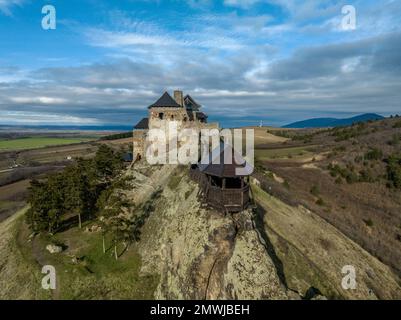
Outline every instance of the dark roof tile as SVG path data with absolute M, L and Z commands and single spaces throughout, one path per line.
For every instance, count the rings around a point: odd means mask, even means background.
M 170 96 L 168 92 L 165 92 L 155 103 L 149 106 L 149 108 L 156 107 L 173 107 L 180 108 L 181 106 Z
M 184 99 L 184 101 L 186 108 L 194 111 L 198 111 L 201 107 L 201 105 L 196 102 L 190 95 L 186 95 Z
M 134 129 L 148 129 L 149 127 L 148 122 L 149 124 L 149 119 L 147 118 L 143 118 L 143 119 L 139 121 L 137 125 L 134 126 Z

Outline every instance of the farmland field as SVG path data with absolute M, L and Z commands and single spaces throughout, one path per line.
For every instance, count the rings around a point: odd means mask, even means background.
M 89 138 L 63 138 L 41 137 L 28 137 L 26 138 L 21 138 L 9 140 L 4 139 L 0 141 L 0 151 L 18 150 L 39 148 L 58 145 L 63 145 L 76 143 L 85 142 L 93 140 Z

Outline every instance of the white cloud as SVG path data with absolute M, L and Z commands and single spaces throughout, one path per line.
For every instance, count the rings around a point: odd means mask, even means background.
M 248 8 L 256 3 L 260 2 L 262 0 L 224 0 L 224 4 L 228 6 L 239 7 L 244 8 Z
M 68 100 L 62 98 L 58 98 L 42 96 L 40 97 L 11 97 L 10 100 L 11 101 L 15 103 L 26 104 L 46 104 L 50 105 L 63 104 L 68 102 Z
M 12 15 L 12 11 L 11 8 L 15 6 L 21 6 L 25 0 L 0 0 L 0 11 L 4 14 L 10 16 Z
M 91 118 L 80 117 L 65 115 L 45 113 L 38 112 L 18 111 L 4 111 L 0 120 L 0 124 L 5 125 L 39 125 L 37 124 L 46 125 L 64 125 L 68 124 L 79 125 L 97 125 L 102 124 L 99 120 Z
M 71 66 L 60 62 L 58 67 L 33 70 L 29 73 L 14 69 L 0 68 L 0 108 L 2 117 L 8 111 L 7 119 L 25 119 L 29 121 L 51 121 L 57 117 L 73 124 L 83 118 L 88 123 L 94 118 L 111 123 L 131 123 L 146 114 L 146 106 L 155 101 L 163 91 L 180 88 L 194 96 L 211 116 L 229 116 L 258 117 L 264 113 L 268 119 L 279 113 L 285 118 L 298 116 L 300 111 L 326 112 L 355 111 L 392 112 L 399 109 L 397 101 L 401 100 L 400 67 L 400 38 L 395 31 L 399 30 L 401 6 L 388 0 L 385 6 L 374 5 L 358 6 L 358 28 L 355 32 L 339 33 L 338 28 L 341 17 L 340 1 L 335 1 L 261 0 L 259 2 L 272 3 L 282 7 L 284 13 L 277 19 L 267 14 L 250 14 L 254 10 L 238 13 L 234 6 L 250 6 L 258 1 L 226 0 L 226 13 L 201 10 L 197 13 L 175 19 L 161 19 L 157 16 L 141 18 L 139 13 L 112 11 L 108 17 L 112 22 L 90 27 L 76 24 L 78 33 L 83 34 L 86 44 L 104 49 L 94 51 L 104 54 L 96 58 L 97 62 Z M 192 1 L 195 6 L 203 1 Z M 394 34 L 393 38 L 383 36 Z M 363 3 L 355 0 L 356 5 Z
M 141 34 L 130 32 L 117 32 L 107 31 L 100 29 L 96 29 L 93 28 L 86 30 L 85 34 L 91 44 L 95 46 L 108 47 L 112 48 L 115 47 L 120 47 L 139 46 L 143 45 L 154 46 L 161 46 L 174 45 L 179 43 L 175 40 L 165 36 L 149 35 Z

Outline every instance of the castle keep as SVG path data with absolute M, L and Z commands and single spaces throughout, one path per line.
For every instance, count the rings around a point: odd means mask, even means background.
M 236 212 L 240 212 L 246 209 L 250 203 L 250 189 L 249 176 L 253 173 L 253 168 L 238 154 L 233 149 L 231 145 L 225 144 L 223 140 L 220 140 L 220 146 L 214 150 L 198 163 L 191 165 L 190 172 L 190 177 L 199 184 L 201 194 L 205 203 L 224 213 Z M 148 107 L 148 117 L 143 119 L 134 127 L 133 140 L 134 160 L 139 160 L 145 156 L 147 145 L 147 138 L 150 129 L 157 129 L 162 130 L 167 138 L 167 149 L 171 141 L 169 138 L 169 124 L 174 121 L 178 131 L 189 128 L 196 129 L 200 132 L 201 129 L 220 129 L 217 123 L 208 124 L 207 119 L 207 115 L 200 111 L 201 107 L 191 96 L 187 95 L 184 97 L 182 91 L 174 91 L 174 99 L 166 92 L 154 103 Z M 225 153 L 230 154 L 231 160 L 229 163 L 225 163 Z M 237 173 L 237 169 L 243 169 L 241 173 Z M 235 162 L 239 159 L 239 163 Z M 216 164 L 216 159 L 219 159 Z
M 200 111 L 201 105 L 199 104 L 189 95 L 184 96 L 182 91 L 176 90 L 174 93 L 174 99 L 167 91 L 154 103 L 148 107 L 148 117 L 143 119 L 134 127 L 133 140 L 134 160 L 142 159 L 145 155 L 146 149 L 146 139 L 149 129 L 159 129 L 164 131 L 168 138 L 169 123 L 173 121 L 177 124 L 177 130 L 181 130 L 187 128 L 191 128 L 202 129 L 207 128 L 211 129 L 215 128 L 218 129 L 218 123 L 208 124 L 207 120 L 208 118 L 206 114 Z

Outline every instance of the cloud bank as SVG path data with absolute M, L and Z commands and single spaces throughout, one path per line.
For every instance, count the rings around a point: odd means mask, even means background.
M 383 5 L 368 1 L 358 7 L 361 2 L 355 1 L 358 11 L 358 29 L 353 32 L 341 31 L 341 1 L 246 1 L 224 0 L 227 11 L 217 12 L 208 1 L 192 15 L 176 15 L 176 21 L 151 17 L 146 19 L 140 14 L 132 14 L 123 10 L 113 10 L 107 13 L 103 24 L 75 22 L 69 26 L 81 38 L 83 51 L 89 47 L 102 53 L 95 59 L 70 65 L 44 66 L 30 70 L 14 66 L 0 67 L 0 123 L 37 120 L 43 115 L 43 123 L 55 116 L 65 123 L 112 124 L 132 124 L 146 113 L 146 106 L 154 102 L 163 91 L 180 88 L 194 96 L 211 116 L 229 125 L 240 122 L 257 124 L 263 118 L 266 124 L 281 125 L 304 118 L 325 115 L 341 115 L 374 112 L 386 115 L 400 112 L 401 90 L 401 32 L 400 27 L 401 5 L 392 0 Z M 251 8 L 268 4 L 277 9 L 276 13 L 267 11 L 260 13 Z

